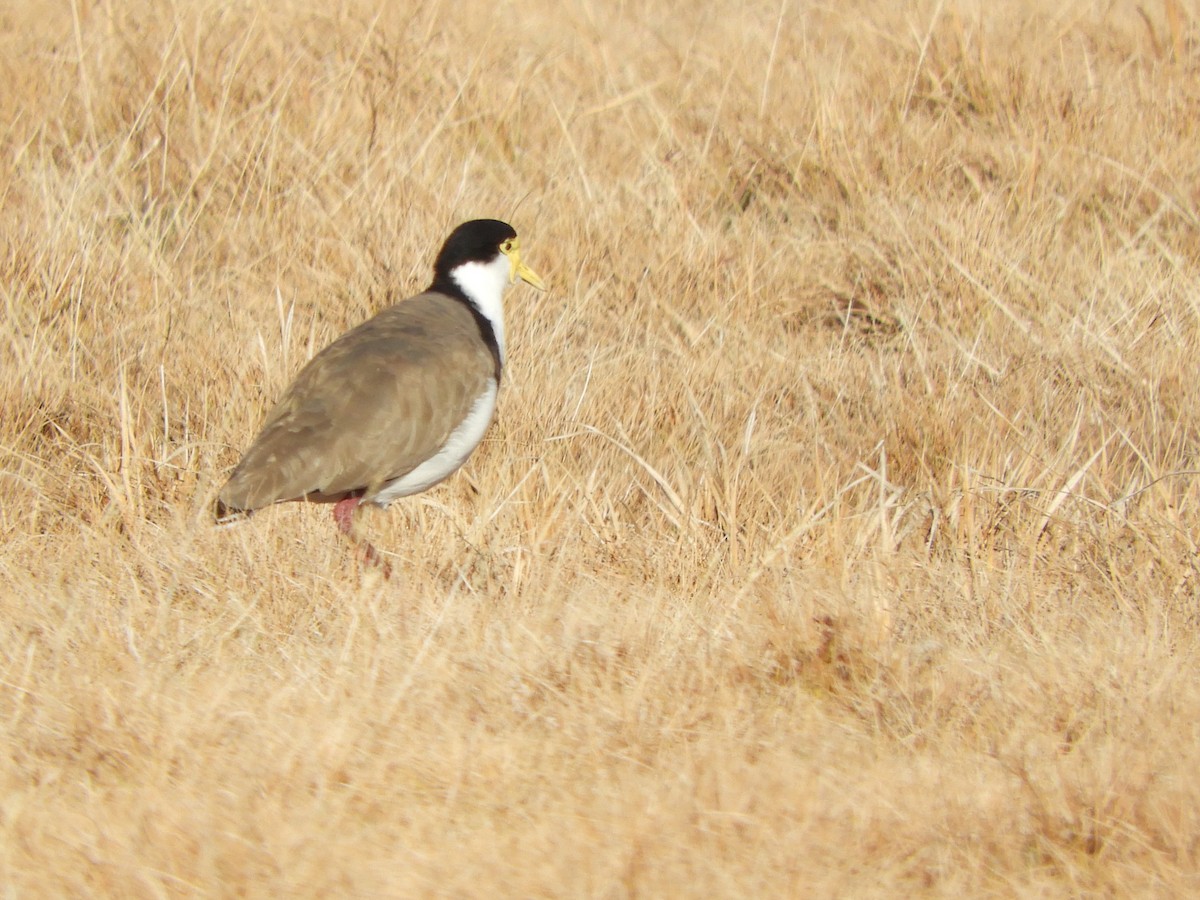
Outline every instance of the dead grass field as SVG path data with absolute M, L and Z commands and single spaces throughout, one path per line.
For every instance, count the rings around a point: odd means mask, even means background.
M 477 2 L 307 4 L 258 0 L 98 3 L 41 0 L 0 11 L 0 881 L 9 896 L 1180 896 L 1200 893 L 1200 376 L 1200 9 L 1193 2 L 932 2 Z M 214 495 L 279 391 L 312 352 L 383 305 L 426 285 L 433 254 L 452 225 L 478 215 L 511 220 L 550 293 L 509 293 L 510 363 L 496 426 L 463 471 L 439 488 L 363 518 L 397 573 L 385 582 L 337 538 L 328 508 L 285 504 L 227 531 L 210 526 Z

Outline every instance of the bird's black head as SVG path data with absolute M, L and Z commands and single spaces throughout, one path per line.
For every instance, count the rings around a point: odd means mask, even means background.
M 437 256 L 434 267 L 435 283 L 446 279 L 451 271 L 461 264 L 471 262 L 491 262 L 500 252 L 501 244 L 516 237 L 516 232 L 510 225 L 502 221 L 491 219 L 479 219 L 466 222 L 458 226 L 447 239 Z

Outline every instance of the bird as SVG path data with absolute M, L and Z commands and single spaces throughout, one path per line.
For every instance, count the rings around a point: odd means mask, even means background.
M 457 471 L 479 444 L 494 418 L 506 354 L 502 297 L 508 285 L 523 281 L 542 292 L 544 281 L 521 259 L 518 235 L 511 225 L 492 218 L 463 222 L 452 231 L 435 258 L 432 282 L 425 291 L 387 308 L 341 336 L 311 358 L 285 390 L 218 494 L 217 519 L 243 515 L 282 501 L 303 500 L 335 503 L 333 515 L 339 531 L 351 536 L 354 512 L 364 503 L 386 508 L 394 500 L 429 489 Z M 368 546 L 368 558 L 379 556 Z

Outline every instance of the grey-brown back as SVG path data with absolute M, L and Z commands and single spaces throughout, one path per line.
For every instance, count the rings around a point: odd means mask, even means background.
M 230 509 L 252 510 L 282 500 L 314 496 L 333 500 L 362 490 L 365 501 L 387 483 L 403 475 L 437 452 L 496 375 L 497 361 L 481 334 L 480 325 L 466 304 L 443 294 L 427 292 L 388 308 L 331 343 L 303 368 L 268 416 L 261 431 L 220 493 L 220 501 Z

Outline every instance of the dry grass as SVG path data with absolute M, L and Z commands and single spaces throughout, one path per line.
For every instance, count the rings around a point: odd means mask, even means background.
M 296 2 L 45 3 L 0 12 L 0 405 L 0 722 L 0 880 L 13 895 L 762 896 L 1189 894 L 1200 890 L 1199 392 L 1200 342 L 1200 21 L 1195 3 L 971 2 L 520 3 L 340 4 L 328 14 Z M 207 513 L 219 484 L 275 395 L 309 354 L 386 301 L 423 286 L 436 245 L 454 223 L 481 214 L 510 219 L 551 292 L 510 294 L 511 369 L 491 436 L 457 478 L 366 522 L 399 574 L 385 583 L 336 539 L 327 507 L 280 506 L 231 531 L 211 528 Z

